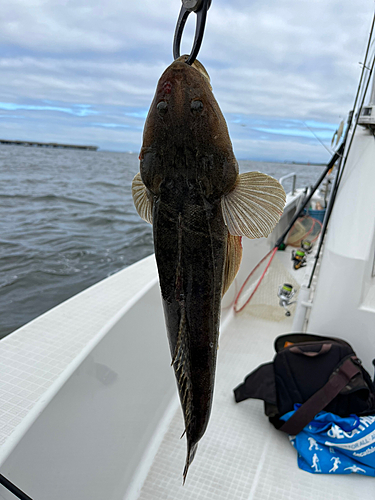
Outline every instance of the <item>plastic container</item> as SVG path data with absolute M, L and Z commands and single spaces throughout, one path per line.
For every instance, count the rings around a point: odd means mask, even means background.
M 304 213 L 315 219 L 319 220 L 322 224 L 323 222 L 326 211 L 326 209 L 316 210 L 308 209 L 310 210 L 305 210 Z

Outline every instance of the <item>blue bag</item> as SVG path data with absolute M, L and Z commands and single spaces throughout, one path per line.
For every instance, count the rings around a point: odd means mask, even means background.
M 299 433 L 295 436 L 288 436 L 298 453 L 298 467 L 310 473 L 341 474 L 356 473 L 375 477 L 375 416 L 363 416 L 359 417 L 354 415 L 345 418 L 323 411 L 316 415 L 314 419 Z M 289 412 L 282 416 L 281 420 L 287 421 L 301 405 L 296 404 L 293 411 Z

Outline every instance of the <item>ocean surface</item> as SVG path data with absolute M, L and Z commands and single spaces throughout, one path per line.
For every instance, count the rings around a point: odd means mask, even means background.
M 131 182 L 140 167 L 137 154 L 1 145 L 0 153 L 0 338 L 8 334 L 56 305 L 106 277 L 153 253 L 152 227 L 140 219 L 133 205 L 131 194 Z M 321 166 L 296 165 L 247 161 L 240 161 L 240 171 L 258 170 L 278 178 L 294 170 L 297 174 L 297 188 L 313 184 L 323 170 Z M 291 180 L 285 182 L 286 191 L 291 189 Z

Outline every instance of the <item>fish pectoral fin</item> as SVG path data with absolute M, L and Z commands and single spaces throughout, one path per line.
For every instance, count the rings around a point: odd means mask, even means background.
M 151 194 L 142 181 L 140 173 L 137 173 L 132 182 L 132 195 L 134 204 L 137 211 L 141 218 L 152 225 L 152 218 L 153 202 Z
M 247 172 L 239 175 L 236 183 L 234 189 L 222 198 L 221 202 L 223 218 L 230 234 L 236 236 L 245 236 L 252 239 L 262 237 L 266 237 L 271 233 L 281 216 L 285 205 L 286 197 L 284 189 L 277 180 L 265 174 L 258 172 Z
M 226 293 L 234 279 L 239 269 L 241 263 L 242 257 L 242 251 L 241 236 L 235 236 L 228 233 L 227 246 L 226 257 L 225 261 L 223 286 L 222 297 Z

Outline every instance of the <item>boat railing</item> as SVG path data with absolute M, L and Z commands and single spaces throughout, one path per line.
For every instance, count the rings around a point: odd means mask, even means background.
M 281 177 L 279 180 L 280 184 L 283 185 L 283 181 L 284 181 L 289 178 L 293 178 L 292 185 L 292 190 L 291 194 L 294 195 L 295 193 L 296 184 L 297 174 L 294 172 L 293 172 Z

